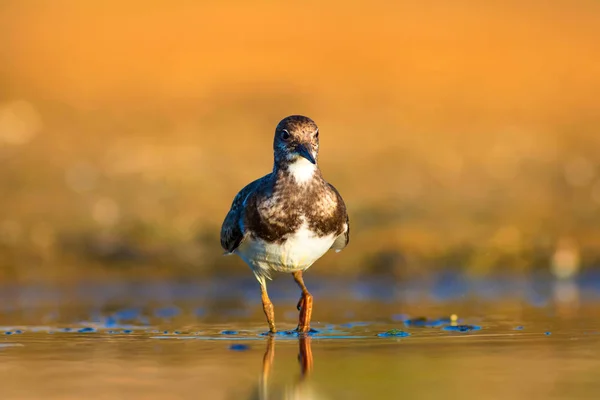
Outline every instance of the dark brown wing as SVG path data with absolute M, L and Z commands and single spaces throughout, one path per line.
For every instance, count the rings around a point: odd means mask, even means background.
M 264 179 L 268 177 L 268 175 L 264 177 L 256 180 L 246 186 L 235 196 L 230 209 L 222 225 L 220 238 L 222 247 L 229 253 L 233 252 L 239 245 L 244 237 L 245 231 L 242 223 L 244 212 L 244 205 L 247 198 L 254 193 Z
M 338 252 L 345 248 L 349 242 L 350 228 L 349 218 L 347 212 L 345 204 L 341 196 L 337 190 L 334 186 L 328 183 L 329 187 L 334 191 L 337 197 L 339 210 L 340 213 L 345 216 L 345 226 L 340 226 L 340 233 L 334 242 L 331 248 Z

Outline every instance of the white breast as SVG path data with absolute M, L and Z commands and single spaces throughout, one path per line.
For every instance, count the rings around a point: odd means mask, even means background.
M 257 274 L 269 277 L 271 271 L 286 272 L 292 272 L 306 269 L 327 252 L 331 247 L 335 239 L 335 235 L 330 235 L 323 237 L 319 237 L 313 234 L 304 223 L 297 232 L 288 236 L 287 240 L 282 243 L 268 243 L 261 239 L 246 238 L 235 251 Z
M 294 178 L 297 183 L 304 183 L 310 180 L 313 176 L 315 172 L 317 167 L 309 161 L 303 157 L 299 157 L 295 162 L 289 164 L 288 169 L 290 173 Z

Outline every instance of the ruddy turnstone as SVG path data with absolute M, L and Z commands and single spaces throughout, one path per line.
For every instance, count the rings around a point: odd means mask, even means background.
M 324 179 L 318 166 L 319 132 L 317 125 L 308 117 L 295 115 L 281 120 L 276 128 L 273 146 L 274 150 L 274 167 L 271 173 L 248 184 L 235 197 L 221 228 L 221 244 L 228 254 L 237 254 L 250 266 L 261 287 L 263 308 L 268 322 L 270 332 L 276 332 L 274 320 L 274 309 L 267 292 L 266 279 L 271 279 L 272 271 L 290 273 L 303 292 L 297 306 L 300 312 L 297 332 L 307 332 L 310 328 L 313 299 L 303 281 L 303 272 L 330 249 L 341 251 L 349 242 L 349 222 L 344 201 L 336 189 Z

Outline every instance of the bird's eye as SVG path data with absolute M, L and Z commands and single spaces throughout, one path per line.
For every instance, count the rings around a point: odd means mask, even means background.
M 314 139 L 318 139 L 319 137 L 319 131 L 317 130 L 314 137 L 316 138 Z
M 281 134 L 281 138 L 284 140 L 288 140 L 290 137 L 290 135 L 288 131 L 284 129 Z

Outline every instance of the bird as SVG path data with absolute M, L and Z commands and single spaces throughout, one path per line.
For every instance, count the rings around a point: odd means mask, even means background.
M 274 307 L 267 293 L 267 280 L 271 280 L 273 272 L 290 273 L 301 290 L 301 296 L 297 306 L 299 313 L 297 332 L 304 333 L 309 332 L 313 305 L 313 297 L 304 284 L 303 273 L 329 250 L 341 251 L 348 245 L 350 229 L 349 219 L 345 203 L 337 189 L 323 178 L 318 162 L 319 144 L 319 128 L 312 119 L 301 115 L 291 115 L 281 120 L 276 126 L 273 143 L 274 159 L 272 172 L 246 185 L 235 197 L 221 227 L 220 240 L 226 255 L 237 254 L 252 270 L 260 286 L 262 303 L 270 333 L 276 333 Z

